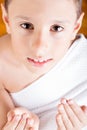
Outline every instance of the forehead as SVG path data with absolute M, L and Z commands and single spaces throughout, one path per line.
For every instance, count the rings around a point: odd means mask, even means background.
M 12 0 L 12 1 L 9 6 L 9 9 L 8 10 L 10 14 L 19 15 L 17 14 L 22 15 L 33 17 L 33 15 L 37 17 L 40 15 L 46 16 L 50 17 L 48 16 L 55 16 L 53 17 L 57 16 L 61 17 L 65 15 L 66 18 L 68 16 L 72 18 L 73 14 L 75 17 L 76 13 L 76 10 L 75 5 L 73 1 L 74 0 Z

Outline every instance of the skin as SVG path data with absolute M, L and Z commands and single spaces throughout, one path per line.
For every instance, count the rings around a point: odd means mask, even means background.
M 19 130 L 38 130 L 39 128 L 39 118 L 34 114 L 26 109 L 22 107 L 17 107 L 19 108 L 15 108 L 8 112 L 7 117 L 8 118 L 7 122 L 3 128 L 3 130 L 10 130 L 8 129 L 16 130 L 14 129 Z
M 87 126 L 87 108 L 85 106 L 79 107 L 79 105 L 77 105 L 75 101 L 71 100 L 61 99 L 61 104 L 58 105 L 58 113 L 56 117 L 57 124 L 58 128 L 58 130 L 82 130 L 83 127 Z
M 14 116 L 12 116 L 11 120 L 9 120 L 9 116 L 6 117 L 7 113 L 11 113 L 13 110 L 14 114 L 16 109 L 9 95 L 10 92 L 17 92 L 21 90 L 28 85 L 32 83 L 39 78 L 52 69 L 64 56 L 72 44 L 75 37 L 81 26 L 83 17 L 84 14 L 82 13 L 78 20 L 77 18 L 76 9 L 75 5 L 72 0 L 56 0 L 55 2 L 52 0 L 18 0 L 12 0 L 12 1 L 9 5 L 8 10 L 8 14 L 6 11 L 3 5 L 2 4 L 3 19 L 6 25 L 6 30 L 7 28 L 8 35 L 4 36 L 0 38 L 0 93 L 0 104 L 1 108 L 0 113 L 0 121 L 1 125 L 0 126 L 0 130 L 3 126 L 3 130 L 8 130 L 13 127 L 13 130 L 26 130 L 27 125 L 26 122 L 27 122 L 26 111 L 23 110 L 21 114 L 20 113 Z M 38 126 L 39 123 L 36 123 L 35 128 L 33 124 L 32 129 L 37 130 Z M 24 123 L 24 129 L 18 127 L 21 126 L 22 119 Z M 34 122 L 36 119 L 36 115 L 34 115 L 33 118 Z M 16 108 L 20 110 L 21 112 L 20 108 Z M 8 96 L 9 102 L 7 99 Z M 7 114 L 10 115 L 12 114 Z

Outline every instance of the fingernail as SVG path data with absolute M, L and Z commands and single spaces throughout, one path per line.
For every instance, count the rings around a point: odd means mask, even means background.
M 69 100 L 68 101 L 69 104 L 73 104 L 73 100 L 71 99 Z
M 63 105 L 61 104 L 58 108 L 59 111 L 63 111 Z
M 9 121 L 13 120 L 12 119 L 15 115 L 13 111 L 12 112 L 8 112 L 7 115 L 7 120 Z
M 57 116 L 57 120 L 60 120 L 61 118 L 61 114 L 58 114 Z
M 27 115 L 26 113 L 22 115 L 23 120 L 24 119 L 28 118 L 28 113 Z
M 14 118 L 16 120 L 20 120 L 21 119 L 21 115 L 15 115 Z
M 65 98 L 62 98 L 61 101 L 61 103 L 66 104 L 67 102 Z
M 7 116 L 7 118 L 8 122 L 12 120 L 12 116 Z
M 31 127 L 32 125 L 33 127 L 34 121 L 33 119 L 29 119 L 28 117 L 28 123 Z

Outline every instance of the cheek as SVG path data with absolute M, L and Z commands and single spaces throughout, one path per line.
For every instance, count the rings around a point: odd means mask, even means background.
M 27 55 L 28 48 L 27 45 L 23 40 L 23 39 L 15 37 L 12 37 L 12 46 L 14 51 L 16 55 L 23 57 L 26 55 Z
M 66 27 L 62 32 L 58 33 L 55 37 L 56 41 L 58 40 L 58 43 L 64 44 L 65 43 L 70 43 L 71 40 L 72 42 L 72 37 L 74 33 L 74 28 L 70 26 L 71 27 Z
M 60 46 L 64 45 L 62 46 L 69 47 L 70 46 L 73 40 L 73 34 L 74 34 L 73 30 L 71 31 L 70 29 L 69 33 L 67 30 L 59 39 L 59 41 L 62 45 Z
M 67 36 L 69 35 L 65 36 L 64 36 L 60 38 L 59 37 L 57 41 L 56 39 L 55 46 L 52 47 L 53 53 L 55 58 L 59 59 L 64 56 L 70 47 L 72 43 L 71 36 Z M 53 48 L 54 48 L 54 49 L 53 50 Z

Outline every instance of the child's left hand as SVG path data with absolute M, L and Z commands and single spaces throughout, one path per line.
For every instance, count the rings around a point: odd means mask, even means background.
M 57 124 L 58 128 L 58 130 L 82 130 L 83 127 L 87 126 L 87 115 L 86 110 L 85 108 L 87 107 L 82 107 L 82 108 L 78 105 L 72 100 L 70 100 L 62 99 L 61 102 L 62 103 L 58 105 L 58 113 L 56 117 Z

